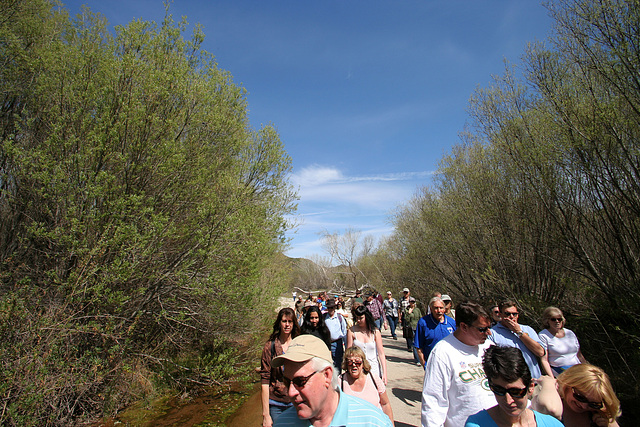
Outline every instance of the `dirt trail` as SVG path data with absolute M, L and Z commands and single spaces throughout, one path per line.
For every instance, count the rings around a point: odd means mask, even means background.
M 414 362 L 412 353 L 406 350 L 406 341 L 402 336 L 402 332 L 398 331 L 398 340 L 391 339 L 390 332 L 382 330 L 383 342 L 387 364 L 388 376 L 387 393 L 391 401 L 396 427 L 420 426 L 421 399 L 424 370 Z
M 407 351 L 406 342 L 402 335 L 401 329 L 398 329 L 398 340 L 392 340 L 389 331 L 382 330 L 383 342 L 387 362 L 388 376 L 387 393 L 391 401 L 396 427 L 420 426 L 421 393 L 424 373 L 423 369 L 414 362 L 412 352 Z M 227 423 L 227 427 L 260 427 L 262 420 L 259 393 L 257 393 L 246 402 Z M 292 306 L 292 298 L 281 299 L 282 306 Z

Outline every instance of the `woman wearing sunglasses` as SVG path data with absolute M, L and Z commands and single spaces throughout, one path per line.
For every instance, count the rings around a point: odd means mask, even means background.
M 614 392 L 608 376 L 601 368 L 588 364 L 578 364 L 566 370 L 558 376 L 557 381 L 549 377 L 540 378 L 536 392 L 532 400 L 532 407 L 540 411 L 554 416 L 562 421 L 566 427 L 619 427 L 616 418 L 620 416 L 620 403 Z
M 580 346 L 577 337 L 574 332 L 564 327 L 565 325 L 565 319 L 561 310 L 556 307 L 549 307 L 544 310 L 542 317 L 542 322 L 546 329 L 543 330 L 538 334 L 543 346 L 547 350 L 543 358 L 547 360 L 556 378 L 562 372 L 570 367 L 580 363 L 588 363 L 580 351 Z
M 387 415 L 391 421 L 393 426 L 394 420 L 390 401 L 386 392 L 386 388 L 382 380 L 374 375 L 370 375 L 371 366 L 361 348 L 355 345 L 346 349 L 342 363 L 342 369 L 344 372 L 340 378 L 340 387 L 344 393 L 361 398 L 371 403 L 382 410 Z
M 483 410 L 469 417 L 466 422 L 465 427 L 499 427 L 524 426 L 557 427 L 563 425 L 556 418 L 528 409 L 528 398 L 533 391 L 534 385 L 530 372 L 521 351 L 514 347 L 491 346 L 484 353 L 482 365 L 488 381 L 488 386 L 494 394 L 498 404 L 488 409 Z

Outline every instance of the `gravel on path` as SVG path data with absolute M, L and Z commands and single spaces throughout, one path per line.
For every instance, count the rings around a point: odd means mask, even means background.
M 413 353 L 407 350 L 406 341 L 402 336 L 400 327 L 397 331 L 398 340 L 393 340 L 388 330 L 382 332 L 384 349 L 386 358 L 388 383 L 387 388 L 387 394 L 391 402 L 396 427 L 420 426 L 420 419 L 422 388 L 424 373 L 424 369 L 413 361 Z

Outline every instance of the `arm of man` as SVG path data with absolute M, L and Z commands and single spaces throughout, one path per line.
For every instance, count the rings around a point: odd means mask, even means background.
M 451 383 L 451 369 L 446 362 L 440 359 L 438 353 L 434 353 L 429 358 L 425 372 L 423 387 L 421 411 L 421 425 L 424 427 L 443 427 L 449 407 L 449 400 L 448 393 Z
M 339 313 L 338 314 L 341 331 L 341 337 L 344 345 L 346 346 L 347 342 L 347 332 L 346 321 L 344 317 Z
M 542 345 L 538 336 L 536 332 L 532 328 L 528 327 L 522 327 L 521 325 L 519 331 L 523 333 L 519 337 L 525 346 L 534 354 L 539 358 L 542 358 L 546 353 L 546 351 Z M 514 332 L 518 333 L 518 329 Z
M 415 333 L 413 346 L 416 348 L 418 356 L 422 366 L 424 367 L 426 361 L 422 350 L 422 346 L 424 339 L 425 332 L 426 326 L 423 320 L 421 318 L 418 322 L 416 331 Z
M 516 334 L 521 341 L 533 354 L 539 358 L 541 358 L 546 352 L 540 342 L 540 340 L 536 332 L 531 328 L 525 325 L 521 325 L 514 321 L 510 318 L 506 318 L 500 323 L 511 331 Z M 495 342 L 500 345 L 498 337 L 495 337 Z

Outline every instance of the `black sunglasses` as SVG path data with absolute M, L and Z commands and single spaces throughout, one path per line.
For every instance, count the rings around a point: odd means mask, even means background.
M 590 408 L 594 409 L 599 410 L 602 408 L 603 404 L 602 402 L 593 402 L 589 401 L 586 397 L 578 392 L 572 386 L 573 395 L 576 400 L 582 403 L 587 404 Z
M 288 389 L 292 383 L 295 387 L 299 389 L 303 388 L 306 384 L 311 378 L 314 375 L 322 371 L 316 371 L 305 377 L 296 377 L 292 379 L 286 378 L 288 377 L 283 377 L 283 382 L 286 388 Z
M 479 327 L 471 325 L 472 327 L 476 329 L 481 333 L 486 333 L 490 328 L 490 326 L 484 327 Z
M 515 398 L 521 398 L 527 395 L 528 387 L 520 388 L 506 388 L 492 384 L 489 380 L 489 386 L 491 390 L 495 395 L 500 396 L 504 396 L 508 393 L 510 395 Z

